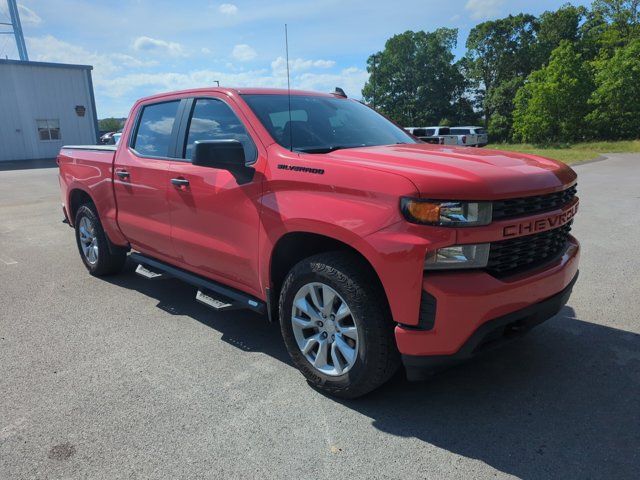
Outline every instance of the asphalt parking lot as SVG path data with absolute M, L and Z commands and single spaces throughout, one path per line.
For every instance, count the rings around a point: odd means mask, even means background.
M 606 160 L 578 166 L 581 207 L 573 229 L 583 246 L 580 278 L 569 303 L 560 314 L 522 339 L 475 362 L 447 372 L 424 384 L 410 384 L 399 376 L 382 389 L 357 401 L 336 401 L 312 390 L 290 363 L 276 326 L 251 313 L 216 313 L 193 301 L 195 290 L 174 280 L 151 282 L 134 275 L 132 264 L 122 275 L 99 280 L 88 275 L 80 261 L 71 229 L 62 223 L 56 168 L 0 171 L 0 479 L 81 478 L 490 478 L 640 478 L 640 155 L 612 155 Z

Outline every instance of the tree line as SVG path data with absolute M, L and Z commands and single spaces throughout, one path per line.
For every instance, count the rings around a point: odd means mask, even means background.
M 458 30 L 450 28 L 440 28 L 432 32 L 408 31 L 389 38 L 383 50 L 370 56 L 366 63 L 370 76 L 362 91 L 363 100 L 403 126 L 485 124 L 493 141 L 529 142 L 538 144 L 572 142 L 587 139 L 635 139 L 640 137 L 640 0 L 595 0 L 589 8 L 567 4 L 554 11 L 547 11 L 539 16 L 520 14 L 481 23 L 472 28 L 466 42 L 466 54 L 457 61 L 453 52 L 457 45 Z

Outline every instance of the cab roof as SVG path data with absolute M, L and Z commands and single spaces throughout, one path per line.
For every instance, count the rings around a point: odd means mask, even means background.
M 240 95 L 288 95 L 288 89 L 272 88 L 240 87 L 236 88 L 211 86 L 213 87 L 200 88 L 166 92 L 161 93 L 142 98 L 141 101 L 151 100 L 168 96 L 179 95 L 198 95 L 215 92 L 231 96 Z M 299 95 L 335 98 L 344 98 L 340 96 L 330 93 L 311 91 L 299 90 L 291 89 L 290 94 L 294 96 Z

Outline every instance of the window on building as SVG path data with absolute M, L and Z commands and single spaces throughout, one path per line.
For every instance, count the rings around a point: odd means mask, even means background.
M 40 141 L 61 140 L 59 121 L 59 119 L 41 119 L 36 121 Z

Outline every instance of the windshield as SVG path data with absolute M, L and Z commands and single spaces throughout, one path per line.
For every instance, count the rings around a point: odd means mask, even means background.
M 287 95 L 272 94 L 268 95 L 258 94 L 256 95 L 242 95 L 244 99 L 277 143 L 288 149 L 293 145 L 292 150 L 310 153 L 324 153 L 339 149 L 405 143 L 417 143 L 414 139 L 401 129 L 371 109 L 356 101 L 331 97 L 291 95 L 291 109 L 289 113 L 289 99 Z

